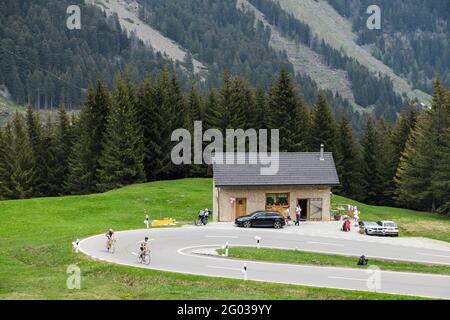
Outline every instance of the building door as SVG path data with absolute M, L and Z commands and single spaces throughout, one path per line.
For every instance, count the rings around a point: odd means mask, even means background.
M 300 205 L 301 209 L 301 218 L 300 216 L 301 221 L 307 221 L 308 219 L 309 207 L 308 203 L 308 199 L 299 199 L 298 201 L 298 205 Z
M 309 220 L 312 221 L 320 221 L 324 220 L 322 218 L 323 202 L 322 199 L 310 199 L 310 206 L 309 210 L 310 210 Z
M 247 198 L 238 198 L 237 200 L 236 198 L 235 211 L 235 218 L 237 218 L 243 216 L 247 214 L 246 199 Z

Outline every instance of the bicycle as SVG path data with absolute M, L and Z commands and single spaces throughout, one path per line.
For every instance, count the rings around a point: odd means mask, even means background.
M 115 251 L 115 244 L 116 240 L 114 239 L 108 239 L 106 244 L 106 248 L 109 253 L 114 253 Z
M 150 250 L 147 250 L 138 255 L 138 262 L 142 264 L 149 265 L 151 261 L 150 252 Z
M 194 224 L 197 226 L 205 225 L 204 220 L 204 218 L 203 217 L 199 217 L 195 220 Z
M 204 209 L 206 210 L 201 210 L 198 214 L 198 215 L 194 223 L 196 226 L 207 225 L 209 216 L 211 215 L 211 211 L 208 209 Z

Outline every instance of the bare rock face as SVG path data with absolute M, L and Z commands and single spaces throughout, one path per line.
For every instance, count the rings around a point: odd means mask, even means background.
M 5 84 L 0 84 L 0 96 L 6 99 L 11 99 L 11 96 L 8 89 Z

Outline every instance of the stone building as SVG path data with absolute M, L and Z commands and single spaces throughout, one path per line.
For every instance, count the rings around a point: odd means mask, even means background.
M 296 206 L 300 205 L 302 209 L 302 220 L 311 221 L 331 221 L 331 187 L 340 185 L 332 153 L 325 153 L 322 146 L 321 152 L 303 153 L 279 153 L 279 169 L 276 175 L 261 175 L 261 164 L 233 164 L 213 164 L 214 173 L 213 212 L 214 221 L 233 221 L 238 217 L 257 211 L 263 210 L 278 211 L 284 215 L 288 207 L 294 219 Z

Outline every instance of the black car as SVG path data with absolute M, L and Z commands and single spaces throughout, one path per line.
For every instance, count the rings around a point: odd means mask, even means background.
M 285 220 L 283 216 L 279 212 L 267 211 L 258 211 L 251 214 L 244 216 L 240 217 L 235 220 L 235 224 L 239 227 L 249 228 L 252 227 L 271 227 L 277 229 L 281 229 L 285 224 Z

